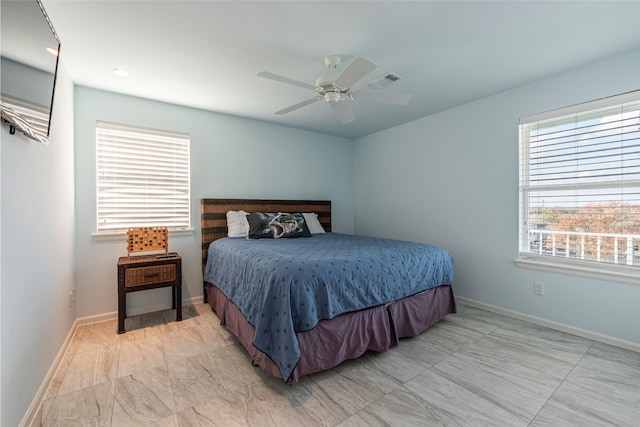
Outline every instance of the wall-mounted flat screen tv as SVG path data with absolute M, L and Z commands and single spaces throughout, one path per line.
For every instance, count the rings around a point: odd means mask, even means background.
M 0 85 L 0 111 L 3 121 L 9 125 L 11 134 L 17 130 L 29 137 L 46 144 L 48 143 L 58 62 L 60 51 L 60 42 L 40 0 L 2 1 L 0 13 L 1 20 L 0 25 L 1 52 L 0 61 L 1 78 Z

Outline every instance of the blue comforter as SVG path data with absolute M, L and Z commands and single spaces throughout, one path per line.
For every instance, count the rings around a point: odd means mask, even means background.
M 330 319 L 338 315 L 387 303 L 444 284 L 453 284 L 453 257 L 444 249 L 429 245 L 386 239 L 365 237 L 333 233 L 326 233 L 307 238 L 285 239 L 266 239 L 222 238 L 212 243 L 209 248 L 204 280 L 215 285 L 236 305 L 256 330 L 253 344 L 269 356 L 278 366 L 283 378 L 287 380 L 298 362 L 300 353 L 295 333 L 310 330 L 322 319 Z

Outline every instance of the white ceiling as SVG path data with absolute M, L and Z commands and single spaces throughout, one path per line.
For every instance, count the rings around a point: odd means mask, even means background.
M 76 84 L 275 123 L 348 138 L 354 138 L 389 128 L 640 46 L 640 1 L 548 1 L 382 1 L 324 2 L 228 1 L 42 1 L 62 42 L 61 61 Z M 395 106 L 357 100 L 349 101 L 357 121 L 342 125 L 326 102 L 318 102 L 285 115 L 273 115 L 276 111 L 316 95 L 311 90 L 257 77 L 264 70 L 310 84 L 327 71 L 322 57 L 337 53 L 344 59 L 338 73 L 358 55 L 377 63 L 379 67 L 355 85 L 356 89 L 376 77 L 391 71 L 405 78 L 381 91 L 413 93 L 408 106 Z M 129 77 L 114 76 L 113 68 L 126 68 Z

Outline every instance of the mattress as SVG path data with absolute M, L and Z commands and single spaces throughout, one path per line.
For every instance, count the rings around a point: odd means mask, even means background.
M 224 238 L 216 240 L 209 247 L 204 280 L 215 285 L 239 310 L 256 331 L 252 344 L 274 361 L 284 379 L 288 379 L 300 358 L 300 348 L 295 334 L 313 329 L 321 320 L 332 319 L 342 314 L 382 305 L 442 285 L 453 283 L 453 258 L 449 252 L 439 247 L 417 243 L 333 233 L 325 233 L 308 238 L 286 239 L 264 239 Z

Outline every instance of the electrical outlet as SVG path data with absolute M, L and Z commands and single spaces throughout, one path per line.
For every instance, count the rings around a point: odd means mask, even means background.
M 544 294 L 544 284 L 540 282 L 534 282 L 534 294 L 536 295 L 543 296 Z
M 76 287 L 74 286 L 70 292 L 69 290 L 68 296 L 68 300 L 69 308 L 73 307 L 74 303 L 75 305 L 76 297 Z

